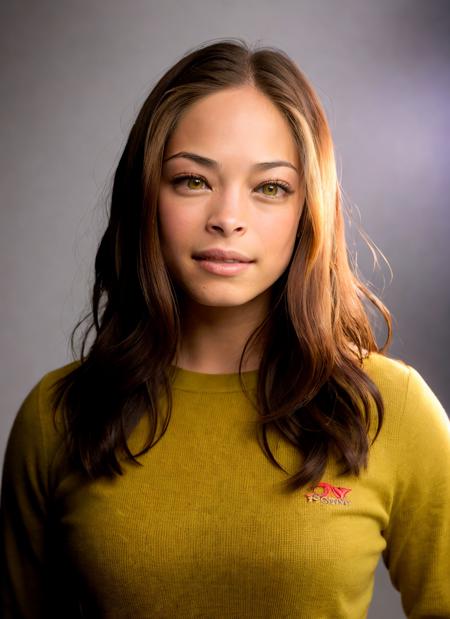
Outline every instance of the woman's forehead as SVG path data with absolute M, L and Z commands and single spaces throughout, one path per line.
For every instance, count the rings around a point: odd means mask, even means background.
M 298 149 L 288 121 L 268 97 L 253 87 L 246 86 L 238 89 L 226 89 L 206 96 L 193 104 L 184 112 L 166 145 L 164 159 L 167 160 L 179 152 L 195 153 L 206 159 L 210 159 L 216 162 L 209 167 L 219 166 L 237 157 L 249 166 L 276 161 L 286 161 L 298 170 Z M 203 163 L 199 158 L 198 163 Z

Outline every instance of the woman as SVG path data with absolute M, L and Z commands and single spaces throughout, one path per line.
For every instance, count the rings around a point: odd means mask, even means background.
M 239 40 L 223 40 L 190 51 L 158 81 L 139 112 L 115 174 L 109 223 L 96 255 L 91 327 L 85 333 L 80 359 L 45 375 L 29 394 L 18 413 L 8 441 L 2 487 L 3 605 L 6 616 L 42 617 L 263 618 L 301 617 L 360 618 L 367 614 L 377 561 L 382 554 L 409 617 L 450 617 L 448 532 L 450 439 L 448 420 L 439 401 L 415 369 L 384 354 L 392 336 L 389 311 L 352 272 L 347 258 L 341 202 L 330 133 L 321 104 L 304 75 L 283 52 L 269 48 L 252 50 Z M 385 319 L 389 334 L 383 348 L 377 347 L 363 302 L 369 300 Z M 86 341 L 93 326 L 96 334 L 86 355 Z

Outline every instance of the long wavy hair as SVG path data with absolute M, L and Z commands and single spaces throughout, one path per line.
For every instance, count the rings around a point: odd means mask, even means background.
M 69 457 L 75 467 L 92 479 L 123 474 L 120 457 L 135 461 L 161 439 L 168 427 L 172 406 L 171 386 L 181 333 L 180 298 L 163 259 L 159 233 L 157 200 L 165 145 L 187 108 L 203 97 L 226 88 L 253 85 L 269 98 L 289 122 L 303 168 L 306 197 L 289 266 L 272 287 L 273 302 L 267 316 L 249 337 L 240 357 L 239 376 L 242 384 L 243 357 L 254 339 L 264 337 L 264 346 L 259 368 L 256 395 L 258 441 L 269 460 L 284 471 L 273 455 L 267 437 L 268 426 L 274 427 L 301 452 L 301 468 L 285 482 L 292 491 L 319 480 L 330 458 L 336 458 L 341 474 L 358 474 L 367 465 L 370 446 L 381 430 L 384 408 L 380 391 L 363 369 L 363 358 L 372 352 L 384 353 L 392 337 L 392 323 L 389 311 L 352 270 L 345 238 L 341 196 L 330 130 L 321 103 L 305 75 L 283 51 L 273 47 L 253 48 L 242 40 L 232 38 L 205 43 L 184 55 L 159 79 L 142 106 L 133 125 L 114 176 L 108 224 L 97 251 L 91 311 L 74 327 L 71 338 L 73 353 L 75 332 L 89 318 L 82 342 L 79 362 L 55 384 L 52 399 L 55 414 L 61 406 Z M 131 454 L 127 439 L 144 414 L 150 421 L 148 440 L 139 453 Z M 368 301 L 381 314 L 387 325 L 387 338 L 382 348 L 378 347 L 364 303 Z M 88 337 L 93 328 L 96 336 L 86 352 Z M 371 397 L 375 403 L 375 416 L 371 415 Z M 162 430 L 157 437 L 158 424 L 164 418 Z M 161 396 L 167 404 L 164 416 Z

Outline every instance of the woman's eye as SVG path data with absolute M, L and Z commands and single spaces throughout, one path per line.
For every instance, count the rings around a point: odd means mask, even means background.
M 268 188 L 268 191 L 263 191 L 264 195 L 271 198 L 276 198 L 280 197 L 280 190 L 283 190 L 281 195 L 290 194 L 293 192 L 290 187 L 286 184 L 282 182 L 276 181 L 269 181 L 260 185 L 258 189 Z
M 185 175 L 176 177 L 172 181 L 173 186 L 178 186 L 182 184 L 189 189 L 194 191 L 203 188 L 203 185 L 207 185 L 206 180 L 200 177 L 192 175 Z

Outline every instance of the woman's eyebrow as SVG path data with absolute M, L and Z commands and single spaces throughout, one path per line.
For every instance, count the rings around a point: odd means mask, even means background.
M 181 151 L 163 160 L 164 163 L 170 160 L 178 157 L 182 158 L 189 159 L 201 165 L 211 168 L 219 168 L 220 166 L 216 161 L 206 157 L 191 152 Z M 252 167 L 255 169 L 269 169 L 275 167 L 289 167 L 298 173 L 297 168 L 290 162 L 283 160 L 276 160 L 276 161 L 256 163 Z

